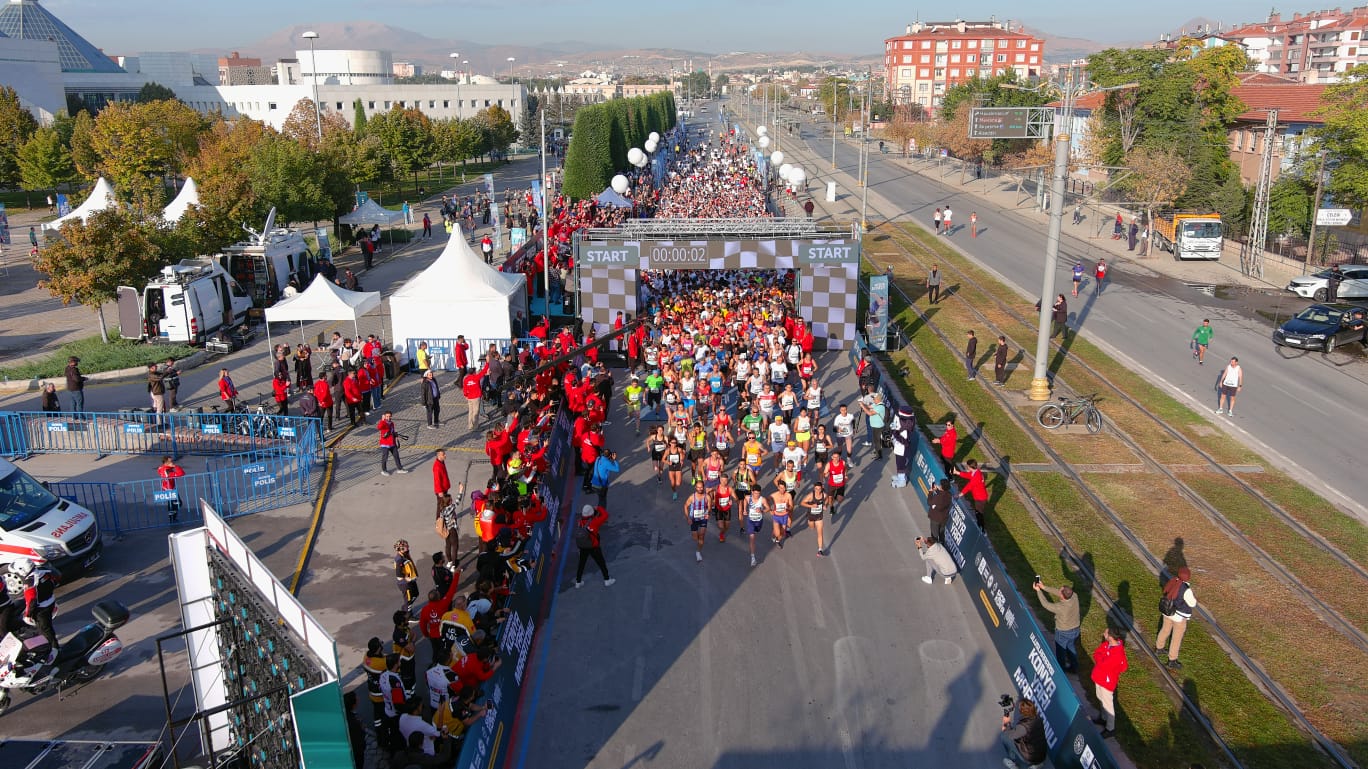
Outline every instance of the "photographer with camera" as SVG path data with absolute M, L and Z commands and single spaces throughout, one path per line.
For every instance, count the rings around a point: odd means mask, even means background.
M 590 473 L 590 487 L 597 496 L 598 507 L 605 507 L 608 487 L 612 474 L 619 473 L 621 469 L 617 459 L 617 453 L 600 446 L 598 450 L 598 457 L 594 460 Z
M 999 703 L 1004 709 L 1000 740 L 1006 755 L 1002 763 L 1006 769 L 1018 769 L 1043 765 L 1048 758 L 1048 747 L 1043 721 L 1034 702 L 1028 698 L 1021 698 L 1013 708 L 1011 695 L 1003 695 Z
M 385 411 L 376 426 L 379 436 L 379 441 L 381 468 L 381 475 L 386 476 L 392 475 L 388 469 L 388 460 L 391 455 L 394 460 L 397 473 L 406 475 L 409 471 L 402 466 L 398 451 L 398 445 L 400 440 L 405 438 L 399 434 L 393 420 L 391 411 Z
M 951 584 L 958 569 L 953 557 L 938 540 L 934 535 L 926 537 L 917 537 L 915 541 L 920 557 L 924 561 L 927 573 L 922 577 L 922 581 L 928 584 L 932 584 L 934 580 L 934 575 L 938 572 L 943 576 L 945 584 Z

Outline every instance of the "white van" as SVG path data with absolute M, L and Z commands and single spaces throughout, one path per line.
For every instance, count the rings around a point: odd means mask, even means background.
M 132 287 L 118 287 L 120 330 L 124 338 L 195 345 L 201 344 L 214 332 L 232 327 L 244 321 L 252 305 L 252 298 L 220 265 L 207 258 L 185 259 L 176 265 L 168 266 L 140 292 Z
M 39 482 L 10 462 L 0 458 L 0 574 L 8 575 L 10 563 L 23 558 L 48 564 L 60 573 L 64 580 L 77 575 L 92 566 L 102 555 L 102 543 L 96 516 L 87 509 L 53 494 Z M 5 588 L 15 593 L 11 580 L 7 578 Z
M 282 297 L 292 278 L 301 290 L 309 285 L 313 277 L 315 264 L 304 237 L 298 230 L 274 227 L 276 213 L 273 207 L 261 232 L 243 226 L 251 237 L 227 247 L 213 258 L 244 288 L 257 307 L 267 307 Z

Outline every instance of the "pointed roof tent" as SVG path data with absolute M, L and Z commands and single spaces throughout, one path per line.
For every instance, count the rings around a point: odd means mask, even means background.
M 451 302 L 506 297 L 524 287 L 525 277 L 521 274 L 503 273 L 485 263 L 482 257 L 476 254 L 457 225 L 443 251 L 431 265 L 391 294 L 391 298 L 437 298 Z
M 117 201 L 112 187 L 108 181 L 100 177 L 86 200 L 78 207 L 67 214 L 55 220 L 41 224 L 44 230 L 59 230 L 61 226 L 67 222 L 78 218 L 83 222 L 87 221 L 90 215 L 95 212 L 117 205 Z
M 181 190 L 162 212 L 162 218 L 167 224 L 175 225 L 185 214 L 191 205 L 200 205 L 197 186 L 193 179 L 188 176 Z
M 341 217 L 339 221 L 345 224 L 358 225 L 370 225 L 377 224 L 389 226 L 402 221 L 405 217 L 403 212 L 386 209 L 382 207 L 373 200 L 369 198 L 351 212 Z
M 123 69 L 107 56 L 40 5 L 38 0 L 9 0 L 0 10 L 0 35 L 21 39 L 56 42 L 58 48 L 60 68 L 63 72 L 124 73 Z

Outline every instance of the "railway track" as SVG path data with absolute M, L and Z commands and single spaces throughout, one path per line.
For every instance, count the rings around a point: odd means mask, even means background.
M 1111 433 L 1139 458 L 1148 470 L 1160 476 L 1271 575 L 1305 601 L 1318 617 L 1362 651 L 1368 652 L 1368 636 L 1310 590 L 1297 576 L 1242 533 L 1239 527 L 1130 436 L 1107 420 Z M 1207 463 L 1210 469 L 1237 484 L 1276 518 L 1317 545 L 1326 554 L 1361 577 L 1368 577 L 1362 566 L 1224 466 L 1202 448 L 1170 426 L 1095 369 L 1071 355 L 1069 365 L 1082 368 L 1107 386 L 1110 392 L 1159 425 L 1164 431 Z M 1346 769 L 1357 766 L 1340 745 L 1320 731 L 1310 720 L 1290 694 L 1248 655 L 1204 607 L 1197 609 L 1215 638 L 1256 685 L 1265 691 L 1330 758 Z M 1033 425 L 997 392 L 993 392 L 1005 412 L 1114 527 L 1133 551 L 1159 573 L 1164 567 L 1137 534 L 1090 483 L 1060 453 L 1041 439 Z M 1033 331 L 1035 324 L 996 298 L 968 274 L 941 259 L 913 237 L 894 232 L 890 239 L 909 262 L 924 270 L 928 263 L 916 255 L 921 253 L 952 271 L 966 284 L 974 287 L 1024 328 Z M 1096 577 L 1069 544 L 1067 536 L 1035 501 L 1026 486 L 1012 475 L 1007 480 L 1035 512 L 1038 520 L 1060 544 L 1078 569 L 1096 583 Z M 958 353 L 957 345 L 936 322 L 918 309 L 896 281 L 890 283 L 905 305 L 920 316 L 922 327 L 932 332 L 950 351 Z M 1235 757 L 1205 717 L 1171 676 L 1163 677 L 1231 761 Z M 905 347 L 952 406 L 963 412 L 963 407 L 914 345 Z M 960 291 L 946 298 L 963 304 L 983 326 L 1012 337 L 962 296 Z M 998 463 L 1003 458 L 991 447 L 991 438 L 982 435 L 980 443 Z M 885 266 L 868 260 L 879 271 Z M 1145 644 L 1145 652 L 1153 657 L 1153 650 Z

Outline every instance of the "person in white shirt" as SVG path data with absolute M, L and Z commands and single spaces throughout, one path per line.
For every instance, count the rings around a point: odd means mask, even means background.
M 1243 374 L 1237 357 L 1232 357 L 1227 367 L 1223 370 L 1219 384 L 1218 408 L 1214 412 L 1219 415 L 1223 413 L 1233 416 L 1236 398 L 1242 388 L 1243 382 Z
M 415 698 L 407 703 L 405 707 L 405 712 L 399 719 L 399 732 L 406 743 L 412 733 L 418 732 L 422 734 L 424 738 L 422 748 L 424 754 L 431 756 L 436 755 L 436 746 L 435 741 L 441 737 L 440 731 L 421 716 L 421 701 Z

